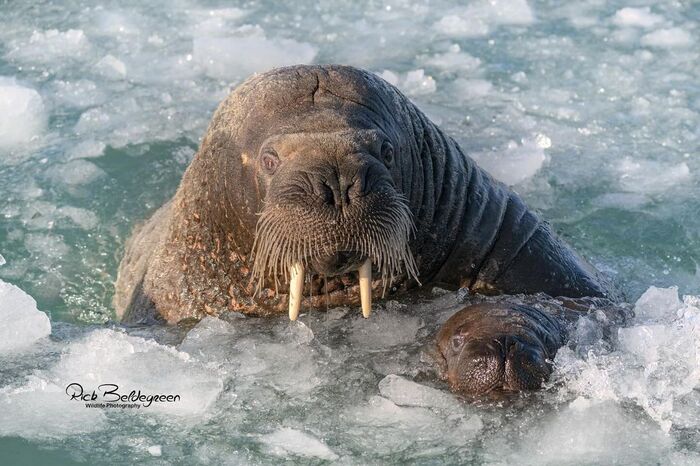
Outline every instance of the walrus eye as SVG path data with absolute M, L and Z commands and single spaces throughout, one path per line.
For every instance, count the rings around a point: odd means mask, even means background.
M 273 150 L 269 149 L 264 152 L 261 157 L 261 164 L 265 171 L 269 174 L 273 174 L 276 170 L 279 164 L 279 158 Z
M 391 166 L 393 164 L 394 156 L 394 149 L 391 143 L 385 140 L 381 147 L 382 157 L 384 162 L 387 166 Z
M 452 348 L 453 351 L 458 352 L 464 344 L 464 343 L 466 339 L 464 335 L 460 334 L 456 335 L 454 335 L 451 340 L 451 344 Z

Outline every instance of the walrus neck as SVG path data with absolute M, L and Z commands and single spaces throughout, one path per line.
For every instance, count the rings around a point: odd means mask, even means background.
M 424 188 L 427 195 L 416 218 L 420 219 L 418 244 L 422 244 L 419 254 L 422 260 L 421 279 L 462 287 L 477 288 L 483 292 L 490 291 L 499 292 L 494 285 L 499 275 L 517 255 L 540 225 L 540 219 L 527 208 L 521 198 L 477 166 L 473 160 L 464 154 L 456 142 L 421 115 L 424 127 L 421 160 L 426 162 L 423 167 Z

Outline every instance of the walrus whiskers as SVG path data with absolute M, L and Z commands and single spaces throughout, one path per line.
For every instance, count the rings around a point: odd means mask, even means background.
M 371 314 L 372 262 L 376 265 L 383 283 L 384 292 L 404 270 L 409 277 L 419 280 L 417 266 L 409 246 L 409 240 L 415 229 L 411 213 L 404 201 L 397 196 L 383 196 L 376 201 L 383 203 L 385 209 L 374 215 L 370 212 L 355 212 L 351 214 L 331 211 L 323 218 L 295 207 L 285 207 L 266 205 L 259 217 L 253 246 L 254 260 L 252 278 L 256 283 L 256 295 L 263 289 L 266 277 L 272 275 L 276 290 L 281 275 L 289 285 L 289 319 L 296 320 L 301 304 L 305 272 L 308 268 L 310 261 L 343 250 L 355 251 L 367 258 L 358 270 L 360 281 L 360 294 L 363 314 L 366 318 Z M 358 214 L 365 220 L 361 223 L 357 222 Z M 364 226 L 359 232 L 358 223 Z M 314 235 L 304 234 L 313 230 Z M 295 229 L 295 224 L 304 226 Z

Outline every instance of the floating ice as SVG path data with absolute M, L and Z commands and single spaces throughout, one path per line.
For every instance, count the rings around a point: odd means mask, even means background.
M 475 37 L 489 34 L 489 27 L 483 20 L 467 16 L 466 14 L 462 15 L 450 14 L 443 17 L 434 24 L 434 28 L 441 33 L 453 37 Z
M 533 413 L 533 417 L 540 420 L 532 425 L 523 426 L 513 432 L 507 428 L 503 435 L 511 437 L 506 444 L 496 443 L 487 445 L 487 449 L 497 451 L 500 464 L 510 464 L 515 462 L 528 465 L 551 464 L 635 464 L 645 463 L 649 458 L 657 458 L 668 450 L 671 445 L 669 439 L 652 424 L 633 415 L 611 402 L 591 403 L 586 400 L 578 399 L 567 407 L 549 414 Z M 508 447 L 515 442 L 515 449 L 511 452 Z
M 6 263 L 6 259 L 2 256 L 4 255 L 0 254 L 0 266 L 5 265 Z
M 51 176 L 56 182 L 71 185 L 84 185 L 92 183 L 105 175 L 104 171 L 94 164 L 83 159 L 76 159 L 65 164 L 56 166 L 51 172 Z
M 0 280 L 0 354 L 23 350 L 38 340 L 47 336 L 51 333 L 51 325 L 46 314 L 38 310 L 36 302 L 33 298 L 14 285 Z M 0 263 L 5 263 L 3 258 Z
M 679 299 L 678 292 L 678 287 L 660 288 L 653 286 L 647 289 L 638 299 L 635 304 L 635 316 L 637 321 L 655 320 L 664 321 L 672 321 L 676 316 L 676 311 L 681 308 L 682 303 Z
M 405 75 L 401 76 L 391 71 L 387 70 L 380 74 L 381 77 L 391 84 L 400 88 L 405 93 L 410 96 L 415 96 L 429 94 L 435 92 L 436 88 L 435 80 L 430 76 L 426 75 L 423 69 L 417 69 L 406 73 Z
M 7 437 L 21 437 L 29 439 L 62 438 L 69 436 L 98 431 L 105 427 L 106 417 L 102 410 L 85 408 L 84 404 L 72 401 L 66 396 L 65 387 L 58 384 L 51 380 L 35 376 L 30 376 L 25 384 L 19 387 L 6 387 L 0 388 L 0 409 L 3 414 L 0 418 L 0 436 Z
M 215 363 L 223 369 L 251 382 L 259 379 L 257 383 L 272 387 L 289 395 L 304 395 L 324 382 L 315 357 L 315 350 L 310 344 L 313 340 L 313 332 L 301 322 L 290 323 L 284 322 L 277 327 L 273 336 L 264 338 L 256 334 L 241 334 L 235 325 L 213 318 L 205 318 L 190 332 L 180 346 L 180 350 L 207 361 Z
M 397 375 L 391 374 L 380 381 L 379 386 L 379 390 L 381 395 L 389 399 L 398 406 L 409 406 L 431 408 L 438 408 L 450 410 L 461 410 L 460 402 L 452 395 L 443 391 L 413 382 Z
M 87 158 L 93 158 L 101 156 L 106 148 L 106 144 L 102 142 L 91 140 L 88 139 L 79 143 L 69 151 L 68 156 L 69 159 Z
M 465 52 L 463 52 L 458 44 L 452 44 L 447 52 L 435 55 L 429 58 L 424 61 L 425 65 L 435 67 L 447 71 L 457 71 L 466 72 L 473 71 L 479 68 L 481 60 Z
M 479 165 L 497 179 L 509 185 L 515 185 L 530 178 L 539 171 L 547 159 L 544 149 L 551 147 L 551 140 L 544 135 L 539 135 L 533 139 L 527 139 L 518 144 L 511 140 L 503 150 L 491 152 L 477 152 L 470 155 Z
M 493 85 L 489 81 L 482 79 L 473 79 L 457 78 L 452 84 L 452 89 L 454 90 L 456 97 L 460 100 L 468 101 L 489 95 L 493 89 Z
M 99 73 L 108 78 L 113 79 L 123 79 L 127 74 L 127 70 L 126 66 L 122 61 L 110 54 L 108 54 L 101 59 L 96 63 L 95 68 Z
M 36 138 L 44 131 L 47 119 L 46 109 L 40 95 L 35 89 L 18 84 L 13 78 L 0 77 L 0 151 L 14 148 L 27 143 Z
M 580 359 L 568 348 L 561 348 L 555 359 L 554 380 L 567 381 L 563 391 L 576 394 L 591 400 L 602 401 L 631 401 L 646 412 L 664 432 L 669 432 L 674 423 L 684 422 L 685 403 L 700 385 L 700 299 L 694 296 L 685 296 L 682 303 L 678 299 L 676 288 L 660 289 L 652 287 L 640 298 L 635 306 L 636 317 L 630 326 L 618 330 L 619 347 L 611 351 L 605 350 L 589 351 L 585 359 Z
M 333 452 L 329 447 L 315 437 L 307 433 L 290 428 L 281 428 L 269 434 L 260 437 L 260 441 L 264 443 L 272 454 L 279 456 L 286 456 L 290 454 L 310 458 L 317 458 L 325 460 L 334 461 L 338 459 L 338 455 Z
M 146 395 L 171 394 L 180 396 L 180 400 L 173 402 L 154 402 L 148 407 L 143 407 L 137 411 L 140 416 L 152 413 L 163 416 L 175 416 L 179 419 L 197 421 L 215 401 L 223 388 L 223 383 L 218 373 L 195 361 L 186 354 L 154 342 L 115 331 L 105 329 L 94 331 L 66 346 L 58 362 L 48 369 L 35 372 L 23 385 L 6 387 L 0 390 L 0 409 L 12 415 L 0 417 L 0 433 L 28 438 L 57 437 L 61 438 L 99 430 L 104 426 L 105 415 L 102 408 L 88 408 L 82 400 L 71 400 L 66 393 L 67 385 L 77 383 L 83 387 L 83 393 L 100 392 L 100 384 L 117 384 L 119 394 L 128 394 L 133 390 Z
M 205 74 L 211 77 L 224 80 L 229 80 L 245 78 L 251 73 L 265 71 L 271 68 L 287 65 L 309 63 L 313 60 L 317 52 L 316 48 L 306 43 L 301 43 L 291 39 L 268 39 L 260 26 L 245 26 L 232 31 L 238 35 L 226 37 L 211 37 L 207 36 L 195 37 L 193 48 L 193 58 L 204 70 Z
M 443 34 L 458 37 L 469 37 L 482 36 L 488 34 L 492 25 L 528 25 L 533 23 L 535 18 L 531 8 L 526 0 L 480 0 L 462 9 L 457 10 L 453 13 L 443 16 L 433 27 Z
M 368 350 L 375 350 L 389 348 L 393 346 L 408 344 L 415 341 L 417 332 L 421 328 L 422 323 L 418 317 L 408 316 L 401 312 L 381 311 L 372 314 L 372 319 L 357 319 L 352 321 L 350 338 L 355 346 Z
M 619 26 L 635 26 L 645 28 L 649 28 L 661 23 L 664 19 L 662 16 L 652 13 L 650 7 L 634 8 L 628 6 L 617 11 L 613 17 L 613 23 Z
M 152 445 L 154 446 L 149 446 L 147 450 L 150 455 L 155 457 L 159 457 L 162 456 L 162 449 L 160 445 Z
M 686 182 L 690 179 L 690 167 L 684 162 L 672 165 L 650 160 L 639 160 L 629 157 L 625 157 L 617 164 L 617 168 L 619 175 L 620 185 L 624 190 L 632 192 L 653 193 L 662 192 L 677 186 L 678 184 Z
M 77 381 L 87 386 L 96 386 L 102 383 L 112 383 L 119 384 L 121 390 L 127 393 L 132 389 L 153 394 L 162 393 L 180 394 L 181 402 L 154 404 L 147 409 L 153 412 L 186 416 L 191 415 L 202 415 L 216 399 L 223 387 L 222 381 L 217 372 L 207 368 L 184 353 L 158 343 L 111 330 L 96 330 L 83 339 L 71 344 L 66 350 L 60 361 L 52 370 L 52 375 L 64 381 Z
M 690 46 L 693 42 L 692 35 L 683 29 L 675 26 L 674 28 L 662 29 L 644 35 L 641 39 L 642 45 L 661 48 L 680 48 Z
M 350 409 L 346 415 L 357 427 L 351 426 L 348 433 L 353 436 L 349 441 L 360 442 L 359 447 L 368 448 L 381 455 L 405 451 L 412 447 L 429 448 L 435 454 L 443 452 L 452 447 L 461 446 L 476 436 L 483 426 L 481 419 L 475 415 L 468 415 L 464 410 L 452 411 L 444 411 L 421 407 L 402 407 L 381 396 L 373 396 L 365 405 Z M 365 429 L 363 433 L 357 438 L 359 428 Z
M 60 104 L 70 107 L 82 108 L 96 105 L 102 103 L 107 99 L 105 90 L 98 88 L 97 84 L 93 81 L 85 79 L 79 79 L 75 80 L 57 80 L 52 82 L 52 91 L 51 96 Z
M 70 29 L 65 31 L 61 31 L 54 29 L 43 31 L 34 31 L 28 40 L 15 40 L 10 43 L 10 49 L 7 55 L 10 59 L 17 60 L 24 62 L 53 63 L 61 60 L 70 59 L 77 59 L 86 53 L 90 50 L 90 43 L 82 30 Z

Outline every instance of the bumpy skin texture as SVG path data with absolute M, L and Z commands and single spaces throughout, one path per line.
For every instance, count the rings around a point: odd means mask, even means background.
M 345 186 L 343 174 L 370 165 L 367 179 L 381 179 L 381 188 L 404 200 L 413 217 L 415 232 L 409 244 L 422 284 L 434 282 L 470 288 L 473 292 L 510 294 L 543 292 L 553 296 L 606 296 L 611 292 L 604 278 L 554 234 L 546 223 L 526 207 L 521 198 L 479 168 L 462 150 L 399 91 L 372 73 L 345 66 L 290 66 L 254 76 L 235 89 L 217 109 L 200 148 L 172 200 L 153 215 L 129 240 L 116 283 L 115 305 L 119 317 L 126 322 L 161 320 L 173 323 L 182 319 L 233 310 L 260 315 L 283 312 L 287 302 L 283 278 L 275 291 L 273 276 L 256 296 L 251 274 L 253 246 L 259 214 L 271 203 L 266 194 L 275 195 L 275 203 L 285 198 L 283 185 L 293 187 L 294 176 L 288 173 L 285 181 L 261 173 L 261 151 L 272 144 L 285 167 L 304 166 L 309 178 L 325 176 L 322 171 L 303 164 L 334 159 L 341 182 L 328 185 L 333 199 Z M 355 277 L 349 273 L 325 280 L 315 275 L 305 289 L 304 308 L 357 303 L 359 299 Z M 405 275 L 397 278 L 388 293 L 398 293 L 418 283 Z M 382 160 L 380 152 L 389 143 L 394 149 L 391 163 Z M 375 294 L 381 295 L 382 283 L 374 281 Z M 362 184 L 371 195 L 373 184 L 367 181 Z M 361 200 L 368 192 L 361 192 L 352 199 Z

